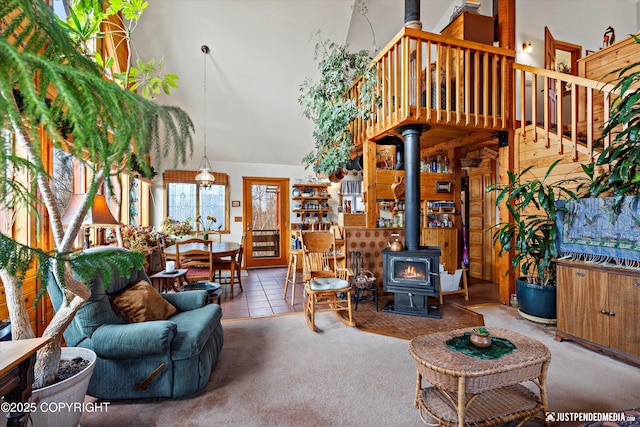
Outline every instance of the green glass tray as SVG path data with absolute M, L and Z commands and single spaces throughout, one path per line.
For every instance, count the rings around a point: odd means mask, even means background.
M 446 341 L 446 345 L 450 349 L 479 359 L 492 360 L 498 359 L 503 356 L 510 353 L 516 349 L 516 346 L 507 339 L 491 336 L 491 345 L 484 347 L 476 347 L 470 340 L 471 332 L 466 332 L 461 336 L 452 338 Z

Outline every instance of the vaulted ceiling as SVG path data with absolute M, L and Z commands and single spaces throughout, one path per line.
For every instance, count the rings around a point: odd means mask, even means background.
M 352 49 L 372 49 L 373 43 L 380 49 L 401 29 L 404 19 L 404 0 L 365 0 L 369 12 L 364 15 L 353 10 L 353 0 L 155 0 L 150 3 L 134 33 L 135 44 L 141 59 L 164 58 L 164 70 L 179 75 L 179 88 L 169 96 L 159 96 L 158 102 L 177 105 L 189 113 L 195 125 L 194 156 L 184 167 L 196 168 L 202 155 L 205 125 L 208 157 L 213 161 L 300 165 L 302 157 L 313 148 L 312 123 L 303 117 L 297 101 L 300 84 L 307 78 L 316 79 L 317 73 L 314 58 L 314 43 L 309 36 L 316 30 L 320 30 L 320 37 L 340 43 L 348 43 Z M 421 19 L 424 30 L 438 32 L 448 23 L 453 8 L 461 2 L 449 0 L 421 0 Z M 204 89 L 204 56 L 200 49 L 204 43 L 212 50 L 206 60 L 206 120 Z M 171 167 L 171 163 L 164 160 L 161 167 Z

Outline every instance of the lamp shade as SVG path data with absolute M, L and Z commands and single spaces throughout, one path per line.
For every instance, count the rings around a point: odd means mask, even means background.
M 84 226 L 105 226 L 118 225 L 119 223 L 112 214 L 108 206 L 105 196 L 101 194 L 96 194 L 91 207 L 88 211 L 82 223 Z M 85 194 L 72 194 L 69 204 L 61 220 L 63 225 L 68 225 L 79 208 L 81 203 L 85 196 Z

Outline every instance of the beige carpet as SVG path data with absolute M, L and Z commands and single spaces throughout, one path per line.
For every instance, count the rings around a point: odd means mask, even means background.
M 423 334 L 483 325 L 483 316 L 456 304 L 443 304 L 440 308 L 441 319 L 394 314 L 381 311 L 387 299 L 381 299 L 379 305 L 379 311 L 376 311 L 374 303 L 370 301 L 363 301 L 359 303 L 357 311 L 353 310 L 353 318 L 359 330 L 408 340 Z
M 111 402 L 107 412 L 84 413 L 81 420 L 82 427 L 146 426 L 424 426 L 412 404 L 415 384 L 414 362 L 408 353 L 406 340 L 364 332 L 343 325 L 330 313 L 320 313 L 317 319 L 323 333 L 311 333 L 301 314 L 224 322 L 225 346 L 207 387 L 198 395 L 188 399 L 117 402 Z M 542 341 L 552 350 L 548 384 L 551 409 L 555 411 L 612 411 L 640 405 L 640 369 L 590 351 L 570 342 L 557 343 L 553 340 L 554 328 L 535 325 L 518 317 L 515 310 L 502 306 L 478 308 L 489 328 L 497 325 L 519 331 Z M 540 426 L 538 422 L 529 422 L 526 426 Z M 561 427 L 578 425 L 566 423 Z
M 507 306 L 486 306 L 473 309 L 483 315 L 488 329 L 492 326 L 498 326 L 514 330 L 541 341 L 550 349 L 552 356 L 548 372 L 547 388 L 549 396 L 550 410 L 558 412 L 609 412 L 640 407 L 640 368 L 620 361 L 619 360 L 585 348 L 571 341 L 555 341 L 556 326 L 546 326 L 526 320 L 519 316 L 517 310 Z M 561 427 L 577 426 L 582 423 L 560 423 Z M 636 425 L 640 426 L 640 418 Z

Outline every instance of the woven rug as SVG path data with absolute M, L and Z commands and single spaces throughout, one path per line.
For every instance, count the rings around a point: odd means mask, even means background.
M 353 317 L 358 329 L 364 331 L 409 340 L 417 336 L 429 333 L 446 331 L 456 329 L 484 325 L 483 316 L 466 308 L 453 303 L 445 303 L 441 308 L 441 319 L 436 319 L 383 312 L 382 308 L 386 301 L 381 298 L 379 307 L 380 311 L 376 312 L 374 304 L 370 301 L 359 302 L 357 311 L 353 310 Z

